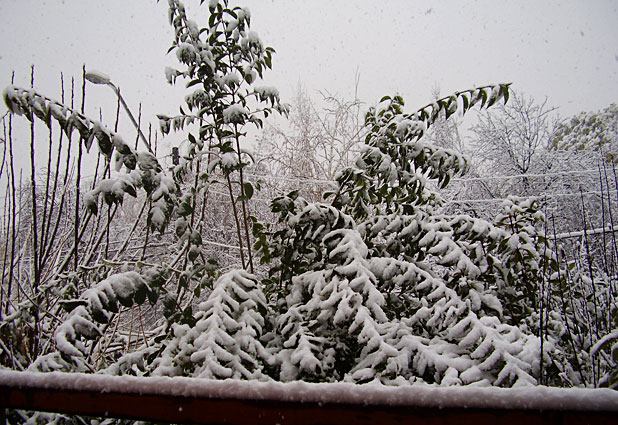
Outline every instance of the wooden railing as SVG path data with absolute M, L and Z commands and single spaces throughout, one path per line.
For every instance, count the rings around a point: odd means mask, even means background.
M 618 392 L 610 390 L 555 389 L 540 387 L 523 389 L 471 388 L 441 388 L 418 386 L 390 388 L 374 385 L 243 382 L 237 381 L 211 381 L 188 378 L 140 378 L 77 374 L 0 371 L 0 411 L 7 409 L 31 410 L 100 417 L 109 417 L 180 423 L 211 424 L 424 424 L 525 425 L 548 424 L 618 424 Z

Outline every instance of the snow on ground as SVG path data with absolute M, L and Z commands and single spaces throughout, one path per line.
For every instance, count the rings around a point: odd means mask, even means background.
M 299 381 L 286 383 L 231 380 L 211 380 L 192 378 L 144 377 L 116 376 L 52 372 L 48 373 L 20 372 L 0 369 L 0 384 L 15 387 L 24 386 L 63 389 L 85 389 L 109 392 L 170 395 L 194 397 L 233 399 L 270 400 L 293 402 L 344 403 L 364 405 L 379 405 L 450 408 L 493 408 L 504 409 L 618 411 L 618 391 L 608 389 L 554 388 L 540 386 L 508 389 L 491 387 L 438 387 L 426 385 L 417 385 L 402 387 L 389 387 L 375 383 L 360 385 L 344 383 L 313 384 Z

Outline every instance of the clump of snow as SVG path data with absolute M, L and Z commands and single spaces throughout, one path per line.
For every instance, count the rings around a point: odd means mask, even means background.
M 238 85 L 240 84 L 240 78 L 237 73 L 232 72 L 225 75 L 222 80 L 223 84 L 231 88 L 233 88 Z
M 197 56 L 197 50 L 192 44 L 188 43 L 182 43 L 177 47 L 176 54 L 180 62 L 187 64 L 191 63 L 196 60 Z
M 190 34 L 196 40 L 199 36 L 199 28 L 196 22 L 190 19 L 187 19 L 186 23 Z
M 245 119 L 249 113 L 248 109 L 243 106 L 238 104 L 233 104 L 235 105 L 231 105 L 224 109 L 223 113 L 224 121 L 227 123 L 243 123 Z
M 249 31 L 241 40 L 241 47 L 245 50 L 249 50 L 253 48 L 261 51 L 262 46 L 262 42 L 257 33 L 253 31 Z
M 251 14 L 250 10 L 246 7 L 242 7 L 241 9 L 237 11 L 238 20 L 242 21 L 243 20 L 250 19 L 251 15 Z
M 165 67 L 165 75 L 166 79 L 169 84 L 174 84 L 175 80 L 179 73 L 176 69 L 169 67 Z
M 85 74 L 85 78 L 90 82 L 96 84 L 109 84 L 111 81 L 110 77 L 105 74 L 101 72 L 91 70 Z
M 221 166 L 226 169 L 230 169 L 238 165 L 238 156 L 236 153 L 232 152 L 228 152 L 222 155 L 221 156 Z
M 265 98 L 275 97 L 279 97 L 279 91 L 276 87 L 272 86 L 260 86 L 255 88 L 255 92 Z

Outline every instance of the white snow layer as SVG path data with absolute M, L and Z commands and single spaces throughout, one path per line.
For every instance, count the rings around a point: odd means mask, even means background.
M 374 382 L 361 385 L 346 383 L 315 384 L 297 381 L 288 383 L 232 380 L 214 380 L 179 377 L 139 377 L 54 372 L 46 373 L 0 370 L 0 384 L 13 387 L 34 386 L 50 389 L 85 389 L 103 392 L 115 392 L 226 399 L 271 400 L 287 402 L 346 403 L 356 404 L 448 408 L 487 408 L 510 409 L 549 410 L 618 411 L 618 391 L 609 389 L 553 388 L 542 386 L 519 388 L 473 387 L 439 387 L 422 384 L 402 387 L 390 387 Z
M 109 84 L 111 80 L 110 77 L 103 73 L 98 71 L 90 70 L 90 71 L 86 73 L 85 78 L 89 81 L 95 84 Z

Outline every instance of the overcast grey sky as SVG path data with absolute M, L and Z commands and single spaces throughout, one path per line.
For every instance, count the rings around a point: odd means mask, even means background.
M 278 86 L 285 101 L 290 101 L 299 82 L 309 90 L 326 90 L 347 97 L 353 96 L 355 74 L 360 74 L 359 98 L 370 105 L 382 96 L 396 92 L 403 95 L 410 109 L 421 106 L 431 100 L 432 89 L 439 86 L 442 94 L 489 83 L 512 82 L 514 88 L 559 107 L 562 116 L 605 107 L 618 100 L 618 0 L 507 1 L 491 0 L 467 1 L 349 1 L 247 0 L 231 4 L 247 5 L 252 11 L 252 29 L 258 32 L 264 43 L 278 50 L 266 83 Z M 130 105 L 143 101 L 145 116 L 154 121 L 155 113 L 174 113 L 184 95 L 182 90 L 174 90 L 165 85 L 164 66 L 175 64 L 175 55 L 164 56 L 173 36 L 167 22 L 167 1 L 140 0 L 0 0 L 0 84 L 10 84 L 10 70 L 16 70 L 16 85 L 29 85 L 29 64 L 37 66 L 37 88 L 55 98 L 59 97 L 58 74 L 80 76 L 81 65 L 106 73 L 121 87 Z M 198 8 L 199 0 L 186 0 L 185 4 L 198 24 L 205 23 L 208 15 L 207 7 Z M 104 87 L 89 87 L 90 102 L 113 99 L 113 93 Z

